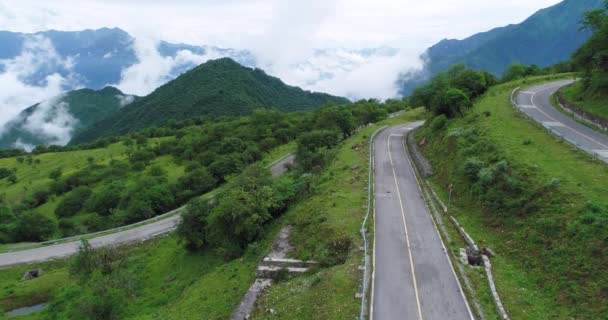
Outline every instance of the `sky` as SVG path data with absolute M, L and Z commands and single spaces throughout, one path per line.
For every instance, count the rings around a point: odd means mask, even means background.
M 170 42 L 249 50 L 255 55 L 258 67 L 292 85 L 315 91 L 322 91 L 355 99 L 364 98 L 386 99 L 398 95 L 396 83 L 399 74 L 422 67 L 421 53 L 428 47 L 445 38 L 464 38 L 476 33 L 512 23 L 519 23 L 539 9 L 556 4 L 559 0 L 332 0 L 174 0 L 170 1 L 152 0 L 0 0 L 0 30 L 16 31 L 29 33 L 51 29 L 73 31 L 89 28 L 118 27 L 128 32 L 137 39 L 134 48 L 142 62 L 123 72 L 123 81 L 114 85 L 131 94 L 146 94 L 167 80 L 167 74 L 175 64 L 187 62 L 201 63 L 216 56 L 200 56 L 185 54 L 170 61 L 157 54 L 155 46 L 161 39 Z M 0 76 L 4 88 L 0 88 L 0 128 L 8 118 L 29 105 L 61 93 L 61 84 L 72 79 L 49 78 L 47 87 L 33 88 L 19 82 L 19 77 L 32 72 L 32 66 L 43 64 L 48 60 L 69 68 L 70 61 L 57 56 L 43 39 L 31 44 L 39 53 L 48 50 L 48 55 L 41 58 L 26 53 L 14 61 L 4 61 L 6 72 Z M 397 49 L 389 54 L 365 56 L 356 50 L 387 47 Z M 320 49 L 327 49 L 322 55 L 318 53 Z M 7 105 L 15 106 L 9 113 Z

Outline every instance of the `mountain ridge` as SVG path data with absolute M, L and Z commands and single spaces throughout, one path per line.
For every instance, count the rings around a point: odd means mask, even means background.
M 246 115 L 258 108 L 274 108 L 284 111 L 293 111 L 313 109 L 327 103 L 348 103 L 348 99 L 327 94 L 307 91 L 284 83 L 278 78 L 267 75 L 262 69 L 244 67 L 229 57 L 208 61 L 192 69 L 158 88 L 148 95 L 122 109 L 115 114 L 98 122 L 75 137 L 71 143 L 75 144 L 94 140 L 100 137 L 125 134 L 134 131 L 166 123 L 169 119 L 182 120 L 192 117 L 209 116 L 227 116 Z

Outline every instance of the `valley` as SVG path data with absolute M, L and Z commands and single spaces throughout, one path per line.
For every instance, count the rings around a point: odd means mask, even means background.
M 607 317 L 608 271 L 608 135 L 602 126 L 608 105 L 608 2 L 603 0 L 572 0 L 520 3 L 448 4 L 439 2 L 431 9 L 414 0 L 406 6 L 396 3 L 368 7 L 361 3 L 323 3 L 342 10 L 320 12 L 314 3 L 202 3 L 103 3 L 95 1 L 73 8 L 96 24 L 75 20 L 63 2 L 29 9 L 60 28 L 21 27 L 39 17 L 0 14 L 17 24 L 13 31 L 0 31 L 0 108 L 0 319 L 232 319 L 419 319 L 514 319 L 603 319 Z M 104 28 L 108 17 L 89 14 L 90 8 L 138 8 L 139 17 L 114 16 L 121 28 Z M 21 2 L 5 8 L 0 2 L 0 11 L 9 13 L 29 5 Z M 156 13 L 154 28 L 135 23 Z M 497 12 L 513 24 L 489 23 Z M 444 39 L 422 52 L 418 46 Z M 475 21 L 464 21 L 461 17 L 476 13 Z M 494 29 L 470 35 L 481 26 Z

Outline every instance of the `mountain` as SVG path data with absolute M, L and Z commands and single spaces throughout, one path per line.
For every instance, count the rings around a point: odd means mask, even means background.
M 439 72 L 447 70 L 452 64 L 463 63 L 471 68 L 488 71 L 497 76 L 501 76 L 505 68 L 512 63 L 517 62 L 545 67 L 569 59 L 572 53 L 590 37 L 591 33 L 585 30 L 580 30 L 583 17 L 586 11 L 603 7 L 604 0 L 566 0 L 551 7 L 540 10 L 521 23 L 493 29 L 489 31 L 476 34 L 468 38 L 461 40 L 445 39 L 426 50 L 423 56 L 427 62 L 422 73 L 416 75 L 404 84 L 406 94 L 418 83 Z
M 118 112 L 88 128 L 74 138 L 72 143 L 79 143 L 91 141 L 103 136 L 124 134 L 136 130 L 165 123 L 170 119 L 181 120 L 193 117 L 208 115 L 246 115 L 257 108 L 275 108 L 285 111 L 291 111 L 313 109 L 327 103 L 349 103 L 347 99 L 326 94 L 309 92 L 296 87 L 286 85 L 279 79 L 268 75 L 262 70 L 245 67 L 229 58 L 222 58 L 204 63 L 162 86 L 147 96 L 125 107 Z
M 20 147 L 28 150 L 38 145 L 66 145 L 74 134 L 92 124 L 111 115 L 124 106 L 136 100 L 135 96 L 126 95 L 114 87 L 107 87 L 101 90 L 82 89 L 68 92 L 53 98 L 34 105 L 24 110 L 15 118 L 5 125 L 4 132 L 0 137 L 0 148 L 9 148 Z
M 23 33 L 4 31 L 0 31 L 0 62 L 13 60 L 23 54 L 35 55 L 39 68 L 23 79 L 28 85 L 39 85 L 45 82 L 47 76 L 56 73 L 69 80 L 64 89 L 69 90 L 79 87 L 86 87 L 94 89 L 100 89 L 110 84 L 116 84 L 120 82 L 122 74 L 125 69 L 138 63 L 140 58 L 137 53 L 136 39 L 120 28 L 102 28 L 97 30 L 69 31 L 60 31 L 54 30 L 32 33 Z M 224 56 L 230 56 L 245 65 L 253 66 L 255 62 L 253 55 L 247 51 L 241 50 L 219 48 L 212 46 L 196 46 L 184 44 L 175 44 L 162 41 L 156 45 L 157 52 L 164 58 L 170 57 L 175 58 L 181 51 L 186 51 L 201 57 L 207 55 L 211 57 Z M 193 61 L 179 61 L 184 63 L 177 64 L 170 71 L 170 79 L 199 64 Z M 4 72 L 4 64 L 0 63 L 0 73 Z

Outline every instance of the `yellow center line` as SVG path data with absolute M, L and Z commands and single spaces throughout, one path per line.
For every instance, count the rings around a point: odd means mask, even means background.
M 392 135 L 389 135 L 387 139 L 388 154 L 393 174 L 395 184 L 399 201 L 399 205 L 401 210 L 402 217 L 409 257 L 410 266 L 412 273 L 412 277 L 414 288 L 418 313 L 418 319 L 421 320 L 423 319 L 422 314 L 416 278 L 412 252 L 409 237 L 403 204 L 396 174 L 394 164 L 392 158 L 390 144 L 390 139 Z

